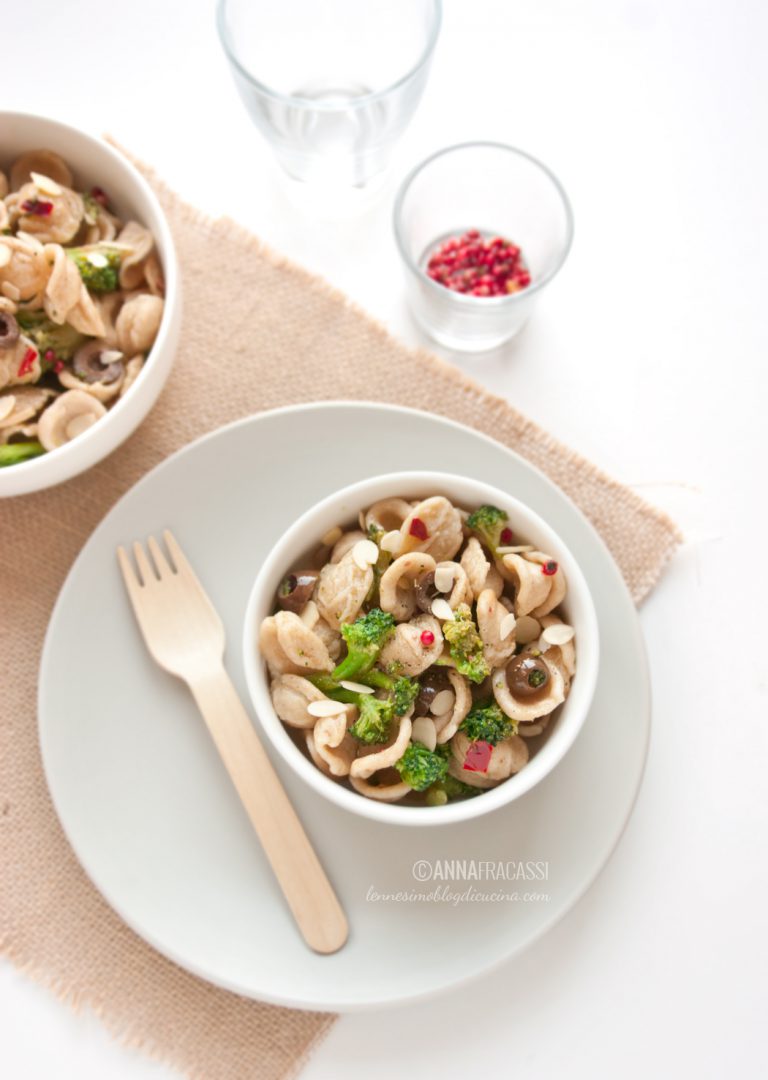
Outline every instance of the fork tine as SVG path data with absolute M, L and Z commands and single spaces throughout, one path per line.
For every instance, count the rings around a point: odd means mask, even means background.
M 138 592 L 141 587 L 134 569 L 127 552 L 123 546 L 117 547 L 117 557 L 127 591 L 132 602 L 136 603 L 138 599 Z
M 156 581 L 156 575 L 151 567 L 147 556 L 143 547 L 140 542 L 135 541 L 132 546 L 133 553 L 137 564 L 142 583 L 145 587 Z
M 147 543 L 158 577 L 162 580 L 172 574 L 172 570 L 160 545 L 154 536 L 149 536 Z
M 175 538 L 169 530 L 165 530 L 162 534 L 176 569 L 179 574 L 183 574 L 191 578 L 196 584 L 200 585 L 200 582 Z

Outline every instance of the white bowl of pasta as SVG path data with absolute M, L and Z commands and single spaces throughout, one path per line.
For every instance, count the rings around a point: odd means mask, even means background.
M 266 734 L 287 764 L 312 788 L 344 809 L 384 823 L 421 825 L 446 824 L 481 816 L 520 797 L 548 776 L 576 740 L 589 710 L 597 679 L 599 639 L 595 610 L 585 578 L 562 538 L 535 512 L 504 491 L 467 477 L 433 472 L 407 472 L 364 480 L 333 494 L 306 512 L 279 539 L 257 575 L 248 604 L 244 633 L 244 665 L 251 698 Z
M 131 434 L 152 407 L 170 371 L 179 335 L 181 315 L 179 276 L 171 234 L 159 202 L 144 179 L 124 157 L 105 142 L 59 122 L 31 114 L 0 112 L 0 497 L 28 493 L 60 483 L 89 468 L 110 453 Z

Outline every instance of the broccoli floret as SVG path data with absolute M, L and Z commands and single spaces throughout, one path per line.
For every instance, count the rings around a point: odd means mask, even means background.
M 350 690 L 340 686 L 331 674 L 310 675 L 310 681 L 330 699 L 357 706 L 358 718 L 349 730 L 360 741 L 367 744 L 386 742 L 389 736 L 392 721 L 395 714 L 395 698 L 391 695 L 384 699 L 378 698 L 371 694 Z
M 350 729 L 351 734 L 365 744 L 385 743 L 388 739 L 394 714 L 393 701 L 389 699 L 384 700 L 376 698 L 372 695 L 360 695 L 360 700 L 358 704 L 359 713 L 358 718 Z
M 421 744 L 411 743 L 395 766 L 401 777 L 413 790 L 424 791 L 435 783 L 444 779 L 447 772 L 447 759 L 441 754 L 431 751 Z
M 24 312 L 20 310 L 16 317 L 19 325 L 34 342 L 37 349 L 43 358 L 48 350 L 52 350 L 58 359 L 65 360 L 71 359 L 79 347 L 86 341 L 86 337 L 65 323 L 61 325 L 53 323 L 43 311 Z
M 398 716 L 404 715 L 415 701 L 419 693 L 420 688 L 417 681 L 404 676 L 392 676 L 374 667 L 365 677 L 367 682 L 371 685 L 388 691 L 394 703 L 394 713 Z
M 65 249 L 67 254 L 74 262 L 86 287 L 92 291 L 100 293 L 115 291 L 119 286 L 119 272 L 121 260 L 121 253 L 117 250 L 106 248 L 85 247 Z
M 367 673 L 375 663 L 382 647 L 394 630 L 395 622 L 394 617 L 378 608 L 374 608 L 354 622 L 341 624 L 341 632 L 347 645 L 348 654 L 335 669 L 332 676 L 336 682 L 352 679 Z
M 10 466 L 38 456 L 45 452 L 43 447 L 38 441 L 28 441 L 24 442 L 12 443 L 0 446 L 0 467 Z
M 480 794 L 481 789 L 472 787 L 464 783 L 453 776 L 448 772 L 445 777 L 431 786 L 426 793 L 426 803 L 431 806 L 444 805 L 451 800 L 473 797 Z
M 382 576 L 394 558 L 392 553 L 379 548 L 379 554 L 376 562 L 373 566 L 373 577 L 371 585 L 365 599 L 365 606 L 377 605 L 379 601 L 379 587 Z M 383 529 L 372 522 L 368 527 L 367 532 L 368 538 L 378 545 L 385 534 Z
M 508 515 L 498 508 L 490 505 L 484 505 L 467 517 L 467 526 L 475 532 L 479 538 L 495 556 L 496 549 L 502 544 L 502 534 L 507 527 Z
M 476 683 L 480 683 L 491 673 L 488 664 L 484 657 L 482 640 L 473 619 L 470 607 L 466 604 L 459 604 L 454 613 L 454 618 L 443 623 L 443 634 L 449 646 L 449 652 L 459 673 Z
M 517 723 L 503 713 L 501 709 L 493 699 L 489 699 L 476 703 L 461 723 L 459 728 L 473 741 L 481 740 L 493 745 L 517 733 Z

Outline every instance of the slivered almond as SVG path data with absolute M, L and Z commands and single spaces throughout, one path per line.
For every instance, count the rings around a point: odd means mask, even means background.
M 6 245 L 0 245 L 0 268 L 8 264 L 11 259 L 11 249 Z
M 396 556 L 401 551 L 403 537 L 399 530 L 393 530 L 384 534 L 381 540 L 380 545 L 381 549 L 390 553 Z
M 301 621 L 311 629 L 316 625 L 320 617 L 319 615 L 319 611 L 316 604 L 313 600 L 309 600 L 306 604 L 300 615 Z
M 365 539 L 357 542 L 352 549 L 353 559 L 358 567 L 363 570 L 372 565 L 378 560 L 379 552 L 378 546 L 371 540 Z
M 431 610 L 432 614 L 437 618 L 441 620 L 450 620 L 454 619 L 454 613 L 446 599 L 438 598 L 432 601 Z
M 442 715 L 452 710 L 455 704 L 456 698 L 454 690 L 446 689 L 439 692 L 433 700 L 430 706 L 430 712 L 437 716 Z
M 54 196 L 62 195 L 62 189 L 59 184 L 49 177 L 32 171 L 30 174 L 32 181 L 40 192 Z
M 9 281 L 4 281 L 0 287 L 4 295 L 15 302 L 20 300 L 21 294 L 19 289 Z
M 362 694 L 373 694 L 375 690 L 371 687 L 351 680 L 342 680 L 339 685 L 350 692 Z
M 572 626 L 561 623 L 556 623 L 548 626 L 544 629 L 541 635 L 542 640 L 553 646 L 558 646 L 563 645 L 571 641 L 575 635 L 575 630 Z
M 511 635 L 515 628 L 517 620 L 514 613 L 508 613 L 501 621 L 499 628 L 499 636 L 502 641 L 506 640 Z
M 432 752 L 436 749 L 437 734 L 433 721 L 427 717 L 419 717 L 413 721 L 411 738 L 413 742 L 419 743 L 423 745 Z
M 438 592 L 445 593 L 449 593 L 453 586 L 455 572 L 453 567 L 438 566 L 434 575 L 434 584 Z
M 310 715 L 320 718 L 339 715 L 347 710 L 343 703 L 330 700 L 311 701 L 307 706 L 307 710 Z

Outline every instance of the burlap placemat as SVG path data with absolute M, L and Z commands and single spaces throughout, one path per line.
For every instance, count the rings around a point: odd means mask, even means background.
M 441 414 L 488 433 L 527 457 L 566 490 L 601 532 L 638 603 L 652 587 L 681 538 L 671 521 L 452 367 L 426 353 L 406 349 L 326 283 L 276 255 L 231 220 L 212 221 L 180 200 L 145 169 L 168 215 L 182 268 L 185 315 L 177 362 L 159 403 L 137 433 L 98 467 L 57 488 L 0 504 L 0 588 L 2 679 L 0 746 L 0 948 L 13 962 L 72 1005 L 93 1008 L 120 1039 L 201 1080 L 276 1080 L 293 1075 L 335 1020 L 332 1015 L 294 1011 L 254 1002 L 215 988 L 177 968 L 134 935 L 107 906 L 84 875 L 64 837 L 49 801 L 38 752 L 35 707 L 39 654 L 52 605 L 74 557 L 105 512 L 145 472 L 188 441 L 237 417 L 291 403 L 342 397 L 405 404 Z

